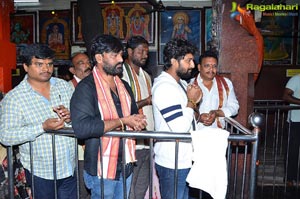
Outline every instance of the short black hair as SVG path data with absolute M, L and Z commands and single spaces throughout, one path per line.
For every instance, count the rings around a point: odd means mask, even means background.
M 32 58 L 43 59 L 54 59 L 55 55 L 55 53 L 48 45 L 44 44 L 34 43 L 36 44 L 31 44 L 26 47 L 22 50 L 22 63 L 23 63 L 29 66 L 30 65 L 32 64 Z
M 216 59 L 218 64 L 218 56 L 216 52 L 208 50 L 209 51 L 205 51 L 199 58 L 199 64 L 201 64 L 202 60 L 202 59 L 211 57 Z
M 112 52 L 117 53 L 121 51 L 124 51 L 124 47 L 121 41 L 117 38 L 111 35 L 101 34 L 103 35 L 97 35 L 97 36 L 93 38 L 92 43 L 90 49 L 91 58 L 94 65 L 96 64 L 95 54 L 100 54 Z
M 126 46 L 126 49 L 131 48 L 131 49 L 135 49 L 138 46 L 142 44 L 146 44 L 148 47 L 149 45 L 148 41 L 143 37 L 141 36 L 132 36 L 132 37 L 128 39 Z
M 174 58 L 178 60 L 183 59 L 185 55 L 190 53 L 194 55 L 194 54 L 198 52 L 198 51 L 197 47 L 187 40 L 185 40 L 180 38 L 176 38 L 169 41 L 164 48 L 163 54 L 164 66 L 164 70 L 166 70 L 170 68 L 171 66 L 171 59 Z

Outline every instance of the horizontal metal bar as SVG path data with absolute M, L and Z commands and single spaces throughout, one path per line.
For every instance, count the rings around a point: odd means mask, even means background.
M 161 140 L 183 140 L 190 141 L 191 139 L 191 134 L 189 133 L 184 133 L 164 132 L 143 131 L 136 132 L 138 131 L 110 131 L 105 134 L 105 136 L 120 137 L 133 137 L 137 139 L 142 139 L 146 138 L 149 139 L 149 138 Z M 230 134 L 228 140 L 231 141 L 247 141 L 251 142 L 257 140 L 257 135 L 251 134 L 246 134 L 248 135 L 242 134 Z M 47 133 L 59 135 L 65 135 L 74 137 L 75 135 L 73 129 L 68 127 L 68 128 L 61 129 L 56 131 L 47 131 Z

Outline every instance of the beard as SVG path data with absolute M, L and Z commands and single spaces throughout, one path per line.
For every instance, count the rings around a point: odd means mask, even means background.
M 140 67 L 142 67 L 146 65 L 147 60 L 145 58 L 145 61 L 141 61 L 137 59 L 136 60 L 133 56 L 132 61 L 132 63 L 137 66 Z
M 176 72 L 177 76 L 181 78 L 179 79 L 185 79 L 185 80 L 190 78 L 191 76 L 191 74 L 192 70 L 190 69 L 189 68 L 186 72 L 185 70 L 182 66 L 181 68 L 181 65 L 180 65 Z
M 109 75 L 115 76 L 118 75 L 118 76 L 122 75 L 123 71 L 122 63 L 121 62 L 117 63 L 117 64 L 113 66 L 106 63 L 104 63 L 103 68 L 104 72 Z

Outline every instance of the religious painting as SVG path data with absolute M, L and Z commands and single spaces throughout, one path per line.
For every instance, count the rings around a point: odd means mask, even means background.
M 154 8 L 146 2 L 140 1 L 133 1 L 125 2 L 121 2 L 109 3 L 101 3 L 102 16 L 103 24 L 103 32 L 106 34 L 111 34 L 121 39 L 125 43 L 131 36 L 135 36 L 137 35 L 142 36 L 148 41 L 150 45 L 155 45 L 154 36 L 155 31 L 154 24 L 154 13 L 149 12 Z
M 50 11 L 40 11 L 39 15 L 40 23 L 40 42 L 46 44 L 48 44 L 51 49 L 55 51 L 56 55 L 56 59 L 69 59 L 70 57 L 70 32 L 69 11 L 55 11 L 55 14 Z
M 205 8 L 205 22 L 204 26 L 205 30 L 205 40 L 204 42 L 205 46 L 205 50 L 208 50 L 208 46 L 209 48 L 211 41 L 212 43 L 212 9 L 211 7 L 209 8 Z
M 264 40 L 264 65 L 274 65 L 291 64 L 292 62 L 293 37 L 294 17 L 292 16 L 281 16 L 277 17 L 272 15 L 270 16 L 263 14 L 261 21 L 261 26 L 260 30 Z
M 150 43 L 150 47 L 155 45 L 155 39 L 154 14 L 150 11 L 154 9 L 150 4 L 145 1 L 122 1 L 120 2 L 108 3 L 104 3 L 100 2 L 99 5 L 101 9 L 101 30 L 103 34 L 110 34 L 120 39 L 125 43 L 130 37 L 136 35 L 143 36 Z M 80 14 L 79 16 L 77 2 L 71 2 L 72 12 L 72 40 L 73 44 L 82 44 L 84 43 L 82 35 Z
M 135 4 L 133 8 L 130 9 L 126 17 L 126 24 L 127 28 L 126 35 L 126 40 L 133 36 L 142 36 L 148 41 L 150 41 L 150 34 L 151 28 L 149 28 L 150 22 L 150 18 L 149 14 L 144 14 L 146 13 L 146 9 L 139 4 Z
M 19 44 L 26 44 L 35 43 L 36 41 L 36 14 L 35 12 L 32 12 L 28 13 L 16 13 L 11 15 L 10 18 L 11 23 L 10 30 L 11 28 L 10 37 L 11 42 L 12 42 L 18 45 Z
M 104 34 L 109 34 L 121 39 L 124 39 L 123 25 L 124 17 L 124 9 L 122 9 L 119 5 L 113 4 L 109 5 L 111 6 L 106 6 L 102 11 L 103 22 L 104 28 Z
M 16 48 L 17 56 L 16 54 L 17 59 L 17 63 L 21 63 L 22 61 L 21 59 L 22 51 L 28 44 L 35 43 L 37 38 L 36 35 L 37 31 L 36 24 L 36 12 L 20 13 L 16 13 L 11 15 L 10 18 L 10 38 L 11 42 L 16 44 Z
M 181 38 L 186 39 L 193 43 L 200 51 L 201 47 L 201 10 L 192 9 L 194 10 L 170 10 L 159 13 L 160 14 L 159 27 L 160 32 L 159 43 L 159 64 L 163 64 L 163 50 L 166 43 L 173 38 Z

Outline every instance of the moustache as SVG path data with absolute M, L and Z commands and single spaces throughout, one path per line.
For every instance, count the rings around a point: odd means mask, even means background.
M 88 72 L 92 70 L 92 69 L 93 68 L 89 67 L 85 69 L 84 72 Z
M 211 74 L 215 75 L 217 73 L 210 71 L 205 73 L 207 74 Z
M 119 65 L 122 66 L 123 62 L 120 62 L 116 64 L 115 67 L 118 67 Z

